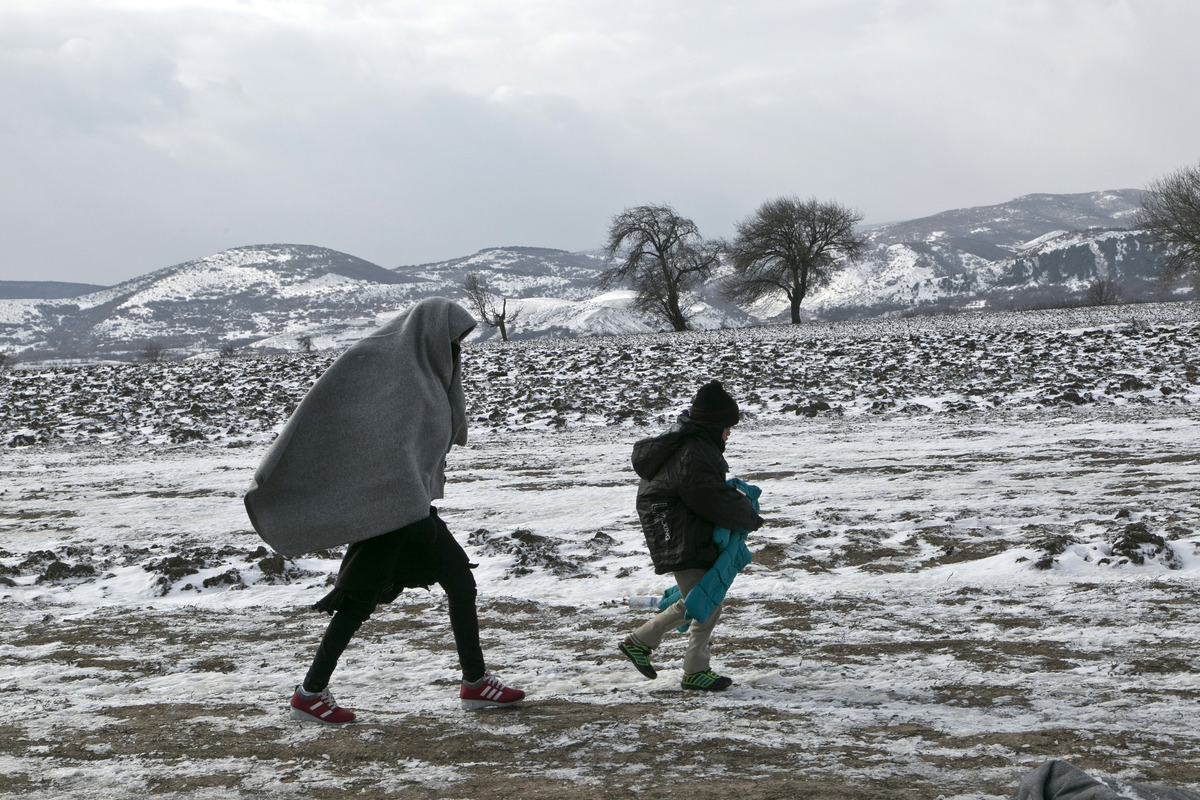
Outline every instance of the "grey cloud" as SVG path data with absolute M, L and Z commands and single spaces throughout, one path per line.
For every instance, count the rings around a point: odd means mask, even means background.
M 387 266 L 453 257 L 490 245 L 522 244 L 581 249 L 600 245 L 609 216 L 632 204 L 669 201 L 715 236 L 766 199 L 779 194 L 817 195 L 859 207 L 871 222 L 905 218 L 1042 191 L 1080 191 L 1137 186 L 1199 157 L 1200 108 L 1189 101 L 1198 59 L 1190 42 L 1200 5 L 1047 0 L 996 5 L 836 0 L 640 3 L 631 1 L 413 4 L 202 0 L 177 7 L 134 0 L 55 0 L 0 8 L 0 104 L 21 113 L 0 115 L 1 279 L 45 278 L 110 282 L 236 245 L 286 240 L 335 247 Z

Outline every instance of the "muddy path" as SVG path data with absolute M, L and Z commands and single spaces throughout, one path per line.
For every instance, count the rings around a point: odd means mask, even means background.
M 322 618 L 301 609 L 161 612 L 148 609 L 101 610 L 60 618 L 51 612 L 25 632 L 10 632 L 1 662 L 7 674 L 40 672 L 41 686 L 5 685 L 38 713 L 9 726 L 0 754 L 8 776 L 5 791 L 24 796 L 110 797 L 131 790 L 148 797 L 556 797 L 777 797 L 801 795 L 841 798 L 1009 797 L 1021 775 L 1047 758 L 1065 758 L 1086 769 L 1181 786 L 1200 784 L 1200 733 L 1192 723 L 1200 685 L 1191 673 L 1200 656 L 1195 636 L 1163 634 L 1164 624 L 1182 633 L 1200 628 L 1200 589 L 1182 582 L 1158 581 L 1152 585 L 1084 586 L 1025 594 L 907 589 L 830 597 L 824 602 L 731 602 L 714 648 L 737 685 L 719 696 L 685 692 L 677 685 L 681 640 L 664 644 L 660 680 L 645 681 L 615 653 L 614 644 L 631 624 L 630 611 L 615 607 L 587 611 L 529 602 L 496 602 L 483 608 L 484 644 L 501 674 L 519 674 L 532 695 L 520 708 L 469 713 L 457 709 L 451 638 L 436 595 L 413 595 L 374 617 L 342 664 L 340 698 L 361 720 L 343 730 L 306 725 L 287 718 L 280 668 L 301 662 Z

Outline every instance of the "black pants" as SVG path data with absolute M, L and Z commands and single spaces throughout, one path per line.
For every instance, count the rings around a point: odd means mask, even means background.
M 443 522 L 434 514 L 432 518 L 437 528 L 433 545 L 441 565 L 436 580 L 446 593 L 449 606 L 449 615 L 464 681 L 475 681 L 484 676 L 485 666 L 479 638 L 479 628 L 476 607 L 477 588 L 466 554 L 450 533 Z M 318 693 L 325 689 L 342 653 L 355 633 L 376 608 L 379 597 L 378 592 L 348 589 L 340 593 L 336 610 L 322 639 L 303 683 L 305 690 Z

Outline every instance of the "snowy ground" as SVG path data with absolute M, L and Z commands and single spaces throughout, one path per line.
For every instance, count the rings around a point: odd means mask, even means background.
M 859 326 L 815 332 L 771 331 L 467 349 L 474 439 L 454 455 L 443 515 L 476 562 L 488 665 L 531 693 L 525 707 L 471 715 L 457 709 L 455 658 L 440 590 L 409 592 L 369 621 L 335 674 L 335 694 L 362 719 L 349 729 L 329 730 L 292 723 L 283 710 L 325 622 L 308 610 L 338 566 L 336 552 L 289 562 L 260 549 L 239 500 L 275 425 L 321 367 L 306 361 L 102 368 L 6 375 L 0 390 L 7 411 L 0 506 L 0 696 L 18 698 L 0 746 L 1 793 L 37 798 L 196 797 L 654 797 L 1011 798 L 1021 775 L 1051 756 L 1121 779 L 1199 788 L 1200 600 L 1200 326 L 1193 311 L 1176 309 L 1148 322 L 995 324 L 906 321 L 907 331 Z M 667 588 L 649 567 L 634 516 L 629 450 L 707 376 L 725 377 L 755 414 L 736 430 L 727 452 L 733 473 L 761 486 L 768 526 L 751 537 L 756 562 L 739 578 L 714 641 L 714 665 L 737 682 L 726 694 L 699 697 L 678 688 L 683 635 L 663 643 L 658 681 L 646 681 L 615 653 L 616 641 L 645 617 L 624 601 Z

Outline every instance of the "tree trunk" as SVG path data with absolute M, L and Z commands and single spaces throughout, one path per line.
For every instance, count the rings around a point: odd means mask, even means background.
M 670 307 L 670 320 L 675 331 L 679 332 L 688 330 L 688 326 L 686 318 L 677 300 L 673 299 L 669 301 Z
M 688 329 L 687 320 L 680 306 L 678 293 L 674 291 L 669 291 L 666 300 L 668 318 L 676 332 L 686 331 Z
M 793 284 L 792 291 L 788 293 L 790 302 L 791 318 L 791 324 L 799 324 L 802 322 L 800 314 L 800 307 L 806 293 L 807 275 L 798 270 L 793 275 Z

